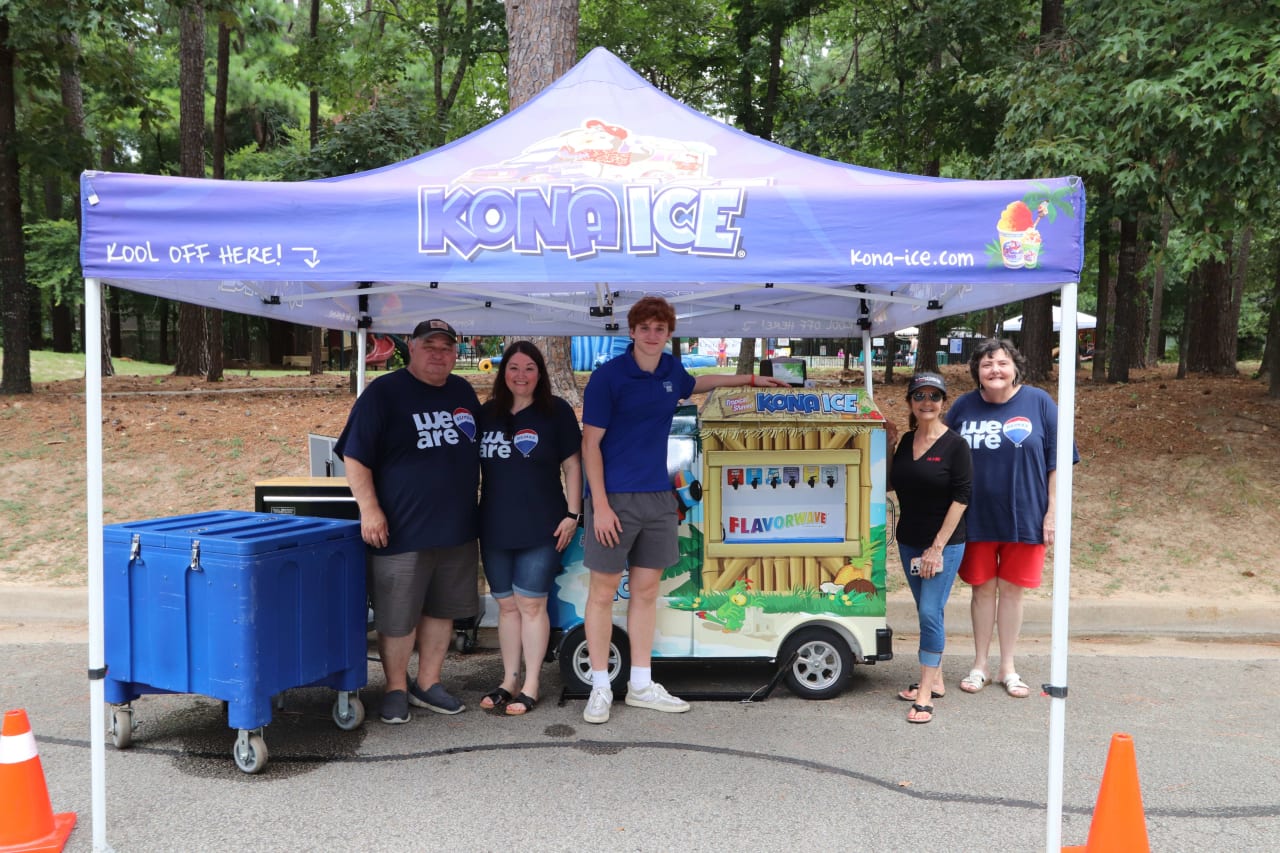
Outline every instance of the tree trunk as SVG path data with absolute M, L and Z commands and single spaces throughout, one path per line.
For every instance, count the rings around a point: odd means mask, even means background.
M 1052 328 L 1052 294 L 1047 294 L 1023 301 L 1023 314 L 1020 350 L 1027 361 L 1027 373 L 1025 380 L 1030 383 L 1044 383 L 1050 379 L 1052 368 L 1052 351 L 1055 339 Z
M 754 375 L 756 368 L 756 356 L 757 338 L 741 338 L 740 346 L 735 375 Z
M 1236 329 L 1232 321 L 1232 284 L 1229 265 L 1226 260 L 1214 259 L 1203 262 L 1197 267 L 1193 276 L 1197 286 L 1188 289 L 1189 301 L 1186 314 L 1188 333 L 1186 363 L 1188 372 L 1216 375 L 1232 375 L 1236 374 Z
M 1158 255 L 1159 260 L 1155 268 L 1151 300 L 1151 312 L 1149 324 L 1147 348 L 1147 361 L 1149 365 L 1156 365 L 1164 356 L 1164 337 L 1162 329 L 1163 311 L 1164 283 L 1167 262 L 1166 251 L 1172 216 L 1169 208 L 1166 203 L 1161 209 L 1161 231 Z
M 927 371 L 932 372 L 938 372 L 937 352 L 939 345 L 939 336 L 937 330 L 937 321 L 929 321 L 918 326 L 916 355 L 913 372 Z
M 1114 244 L 1112 220 L 1108 217 L 1099 217 L 1097 224 L 1098 228 L 1098 267 L 1096 283 L 1096 319 L 1094 339 L 1095 349 L 1092 366 L 1092 381 L 1100 383 L 1106 380 L 1106 366 L 1111 348 L 1111 337 L 1108 332 L 1110 320 L 1110 307 L 1113 284 L 1111 277 L 1112 252 Z
M 322 349 L 324 329 L 317 327 L 311 328 L 310 349 L 310 357 L 309 375 L 317 375 L 323 373 L 325 367 L 322 355 Z
M 226 122 L 228 87 L 230 29 L 220 14 L 217 34 L 215 68 L 215 91 L 212 142 L 211 152 L 212 158 L 212 178 L 222 180 L 225 176 Z
M 29 394 L 33 391 L 30 368 L 30 343 L 27 331 L 29 310 L 26 280 L 20 173 L 16 128 L 15 71 L 16 55 L 10 41 L 10 25 L 7 15 L 0 15 L 0 327 L 4 341 L 3 365 L 0 371 L 0 394 Z
M 505 7 L 509 46 L 508 75 L 509 108 L 513 110 L 522 105 L 569 70 L 576 60 L 579 8 L 577 0 L 508 0 Z M 543 352 L 553 393 L 576 407 L 581 405 L 582 397 L 572 370 L 571 341 L 566 337 L 539 337 L 529 338 Z
M 181 174 L 186 177 L 204 177 L 204 11 L 200 0 L 187 0 L 180 9 L 180 72 L 179 155 Z M 174 374 L 180 376 L 205 375 L 209 365 L 209 344 L 204 310 L 197 305 L 182 303 L 179 308 L 178 335 L 178 356 Z
M 1132 350 L 1132 337 L 1139 322 L 1137 315 L 1137 292 L 1140 286 L 1137 274 L 1137 243 L 1138 227 L 1136 219 L 1131 214 L 1120 220 L 1120 240 L 1116 286 L 1116 311 L 1113 342 L 1108 380 L 1112 382 L 1128 382 Z
M 1280 400 L 1280 242 L 1277 242 L 1273 267 L 1273 290 L 1267 339 L 1264 349 L 1261 373 L 1269 379 L 1268 397 Z

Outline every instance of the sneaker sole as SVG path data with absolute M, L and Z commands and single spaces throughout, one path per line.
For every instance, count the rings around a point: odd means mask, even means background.
M 462 705 L 455 709 L 448 709 L 428 703 L 410 696 L 409 702 L 416 707 L 432 711 L 439 714 L 448 715 L 456 715 L 466 710 L 465 705 Z
M 643 700 L 635 699 L 628 695 L 624 699 L 625 704 L 629 706 L 669 713 L 683 713 L 690 710 L 690 705 L 687 703 L 677 706 L 655 702 L 648 702 Z
M 381 722 L 385 724 L 394 725 L 402 724 L 410 722 L 412 718 L 411 715 L 407 715 L 402 718 L 394 718 L 380 717 Z
M 584 710 L 583 718 L 585 722 L 593 724 L 602 724 L 607 722 L 611 716 L 608 710 L 601 716 L 592 716 Z

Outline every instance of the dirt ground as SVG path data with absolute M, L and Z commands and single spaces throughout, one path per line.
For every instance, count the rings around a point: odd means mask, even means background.
M 1075 468 L 1071 584 L 1074 597 L 1122 598 L 1152 596 L 1197 601 L 1280 601 L 1280 568 L 1275 557 L 1280 541 L 1280 403 L 1267 398 L 1264 383 L 1247 377 L 1176 379 L 1173 366 L 1137 371 L 1127 384 L 1093 384 L 1082 370 L 1077 388 L 1076 433 L 1082 462 Z M 104 515 L 108 523 L 219 509 L 253 510 L 255 481 L 308 474 L 307 433 L 338 435 L 352 402 L 346 375 L 247 377 L 237 370 L 215 385 L 189 378 L 120 376 L 105 379 L 102 411 Z M 85 583 L 85 405 L 83 380 L 41 384 L 34 395 L 0 398 L 0 439 L 5 485 L 0 501 L 0 584 L 79 587 Z M 876 398 L 887 417 L 905 428 L 904 371 L 888 389 L 876 372 Z M 953 395 L 973 387 L 965 366 L 944 367 Z M 822 384 L 861 386 L 860 372 L 843 377 L 818 377 Z M 469 374 L 483 400 L 491 384 L 488 374 Z M 895 555 L 890 557 L 891 589 L 900 584 Z M 1049 596 L 1049 577 L 1038 595 Z

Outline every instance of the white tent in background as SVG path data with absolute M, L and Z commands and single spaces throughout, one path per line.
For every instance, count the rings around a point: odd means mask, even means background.
M 1096 328 L 1096 317 L 1080 312 L 1076 312 L 1076 326 L 1078 330 L 1092 329 Z M 1022 327 L 1022 314 L 1004 321 L 1001 325 L 1004 332 L 1020 332 Z M 1053 331 L 1060 331 L 1062 318 L 1060 306 L 1052 306 L 1052 315 Z

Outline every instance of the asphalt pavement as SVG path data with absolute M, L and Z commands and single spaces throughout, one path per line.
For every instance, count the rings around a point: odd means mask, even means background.
M 608 725 L 584 724 L 581 699 L 562 702 L 555 664 L 546 666 L 542 701 L 528 717 L 511 718 L 478 710 L 478 698 L 499 679 L 500 663 L 485 630 L 475 654 L 450 656 L 445 679 L 473 707 L 453 718 L 416 710 L 411 723 L 391 727 L 376 720 L 382 689 L 380 667 L 370 662 L 366 723 L 355 731 L 340 731 L 331 719 L 334 692 L 314 687 L 289 690 L 264 733 L 271 757 L 261 775 L 238 771 L 229 753 L 235 737 L 218 702 L 199 695 L 146 695 L 134 703 L 139 724 L 131 749 L 106 749 L 106 839 L 115 851 L 454 850 L 865 850 L 1044 851 L 1050 702 L 1041 696 L 1016 701 L 996 684 L 971 697 L 956 688 L 970 663 L 968 639 L 954 634 L 944 665 L 948 689 L 931 724 L 909 725 L 895 692 L 915 678 L 914 643 L 900 602 L 890 600 L 896 659 L 857 669 L 848 689 L 834 701 L 802 701 L 780 685 L 759 702 L 699 700 L 689 714 L 669 715 L 617 705 Z M 1272 713 L 1280 683 L 1280 641 L 1274 619 L 1245 606 L 1202 621 L 1193 613 L 1147 615 L 1148 622 L 1166 618 L 1172 627 L 1143 631 L 1135 613 L 1119 605 L 1073 604 L 1066 713 L 1063 842 L 1084 845 L 1113 734 L 1133 736 L 1151 849 L 1162 851 L 1272 851 L 1280 834 L 1280 740 Z M 27 709 L 55 810 L 80 815 L 67 851 L 92 851 L 87 651 L 77 613 L 5 593 L 0 615 L 0 709 Z M 674 691 L 742 695 L 768 687 L 769 666 L 660 666 L 655 674 Z M 1049 680 L 1049 640 L 1033 606 L 1019 670 L 1033 686 Z M 69 591 L 64 602 L 83 607 L 83 591 Z

